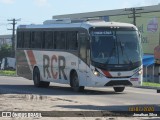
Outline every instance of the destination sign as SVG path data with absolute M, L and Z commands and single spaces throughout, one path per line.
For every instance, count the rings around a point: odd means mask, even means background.
M 112 31 L 92 31 L 91 34 L 94 35 L 112 35 L 113 34 Z

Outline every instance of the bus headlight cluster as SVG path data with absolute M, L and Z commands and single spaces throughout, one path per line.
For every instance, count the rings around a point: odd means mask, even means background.
M 142 69 L 137 73 L 140 75 L 144 74 L 143 73 L 143 69 Z
M 94 75 L 99 77 L 103 77 L 103 75 L 97 70 L 92 70 L 92 71 Z
M 100 73 L 97 71 L 93 71 L 94 75 L 96 76 L 100 76 Z
M 134 76 L 138 76 L 143 74 L 143 69 L 140 69 L 137 73 L 136 72 Z

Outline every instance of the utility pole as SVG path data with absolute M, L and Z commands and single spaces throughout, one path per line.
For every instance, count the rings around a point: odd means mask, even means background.
M 17 24 L 16 21 L 20 21 L 22 19 L 17 19 L 13 18 L 15 19 L 11 19 L 9 20 L 8 18 L 8 21 L 12 21 L 12 23 L 8 23 L 13 25 L 13 28 L 12 29 L 8 29 L 8 30 L 12 30 L 12 49 L 14 57 L 15 57 L 15 25 Z
M 129 18 L 133 18 L 133 23 L 136 27 L 136 19 L 137 17 L 141 17 L 141 15 L 137 13 L 137 11 L 142 10 L 144 9 L 141 8 L 128 8 L 130 9 L 125 9 L 125 11 L 130 11 L 132 15 L 127 17 Z

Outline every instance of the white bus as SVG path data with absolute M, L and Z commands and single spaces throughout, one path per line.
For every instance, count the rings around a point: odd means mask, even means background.
M 142 60 L 141 39 L 137 27 L 131 24 L 126 23 L 110 22 L 90 20 L 91 21 L 76 22 L 61 20 L 45 21 L 43 25 L 22 25 L 18 26 L 17 31 L 17 45 L 16 50 L 17 70 L 17 74 L 28 79 L 33 80 L 35 86 L 40 87 L 48 87 L 51 81 L 52 82 L 60 83 L 64 84 L 68 84 L 72 87 L 74 91 L 80 91 L 84 90 L 84 87 L 102 87 L 109 86 L 113 87 L 115 92 L 123 92 L 126 86 L 140 86 L 142 83 Z

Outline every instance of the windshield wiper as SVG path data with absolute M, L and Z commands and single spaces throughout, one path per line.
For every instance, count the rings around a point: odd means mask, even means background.
M 122 44 L 121 40 L 119 40 L 120 44 L 121 52 L 122 50 L 122 55 L 124 55 L 124 52 L 129 62 L 129 64 L 133 65 L 133 63 L 131 59 L 130 59 L 128 55 L 124 49 L 124 46 L 123 48 Z
M 120 45 L 121 50 L 122 52 L 122 56 L 124 52 L 124 49 L 122 45 L 122 43 L 119 39 Z

